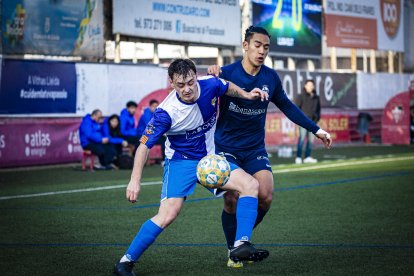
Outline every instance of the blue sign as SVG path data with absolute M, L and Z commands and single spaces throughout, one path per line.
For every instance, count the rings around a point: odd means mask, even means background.
M 76 113 L 76 89 L 77 87 L 75 63 L 51 62 L 21 61 L 17 60 L 3 60 L 1 70 L 2 74 L 1 78 L 0 97 L 0 114 L 39 114 L 62 113 Z

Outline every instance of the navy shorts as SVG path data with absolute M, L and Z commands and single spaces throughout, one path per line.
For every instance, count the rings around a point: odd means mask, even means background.
M 236 164 L 238 166 L 249 174 L 252 175 L 259 171 L 263 170 L 267 170 L 273 172 L 269 161 L 268 154 L 265 148 L 243 151 L 228 151 L 222 150 L 216 147 L 216 154 L 222 155 L 226 158 L 228 162 Z

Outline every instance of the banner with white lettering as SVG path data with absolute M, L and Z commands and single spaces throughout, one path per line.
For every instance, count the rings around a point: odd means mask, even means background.
M 153 0 L 139 1 L 115 0 L 113 3 L 113 33 L 118 33 L 129 36 L 169 40 L 233 46 L 240 45 L 241 41 L 240 23 L 241 13 L 238 0 L 199 0 L 195 1 L 187 0 Z
M 30 165 L 55 164 L 80 161 L 82 154 L 78 131 L 81 119 L 79 118 L 67 119 L 11 119 L 3 120 L 0 126 L 0 168 L 9 167 L 26 166 Z
M 75 64 L 71 63 L 12 60 L 3 60 L 2 65 L 2 74 L 0 90 L 0 114 L 39 114 L 62 113 L 76 113 L 76 79 Z
M 326 0 L 325 13 L 325 33 L 328 47 L 359 48 L 387 50 L 392 50 L 402 52 L 404 51 L 404 23 L 403 0 Z
M 299 71 L 301 70 L 293 71 L 288 71 L 278 70 L 277 72 L 282 82 L 285 91 L 291 100 L 295 100 L 298 95 L 304 92 L 304 84 L 307 79 L 311 79 L 314 80 L 316 93 L 320 96 L 321 106 L 323 107 L 338 108 L 357 108 L 357 85 L 356 83 L 357 79 L 356 74 L 348 73 L 335 73 L 317 72 Z

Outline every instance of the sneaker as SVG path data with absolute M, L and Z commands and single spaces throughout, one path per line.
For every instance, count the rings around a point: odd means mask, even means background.
M 250 242 L 246 241 L 245 241 L 240 245 L 230 250 L 230 260 L 231 258 L 234 262 L 245 261 L 249 261 L 258 262 L 263 260 L 269 256 L 269 252 L 266 250 L 260 249 L 256 249 Z
M 303 161 L 303 163 L 317 163 L 318 161 L 318 160 L 313 158 L 309 156 L 310 157 L 306 157 Z
M 296 157 L 295 162 L 295 164 L 302 164 L 302 159 L 300 157 Z
M 113 271 L 115 276 L 135 276 L 137 275 L 133 272 L 134 262 L 118 262 L 115 266 Z
M 232 268 L 243 268 L 243 262 L 239 261 L 238 262 L 234 261 L 230 258 L 230 250 L 228 250 L 228 258 L 227 267 Z

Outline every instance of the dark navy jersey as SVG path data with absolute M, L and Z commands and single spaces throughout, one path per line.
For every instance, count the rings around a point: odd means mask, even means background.
M 217 147 L 222 150 L 234 150 L 255 149 L 264 147 L 266 114 L 269 102 L 267 101 L 251 101 L 224 95 L 220 99 L 220 109 L 215 136 L 215 142 Z M 268 67 L 263 65 L 257 75 L 253 76 L 246 73 L 240 61 L 221 68 L 222 72 L 220 78 L 233 82 L 244 90 L 248 92 L 258 87 L 269 94 L 269 100 L 273 102 L 290 120 L 314 133 L 318 131 L 319 127 L 305 116 L 288 98 L 283 89 L 280 78 L 274 70 Z

